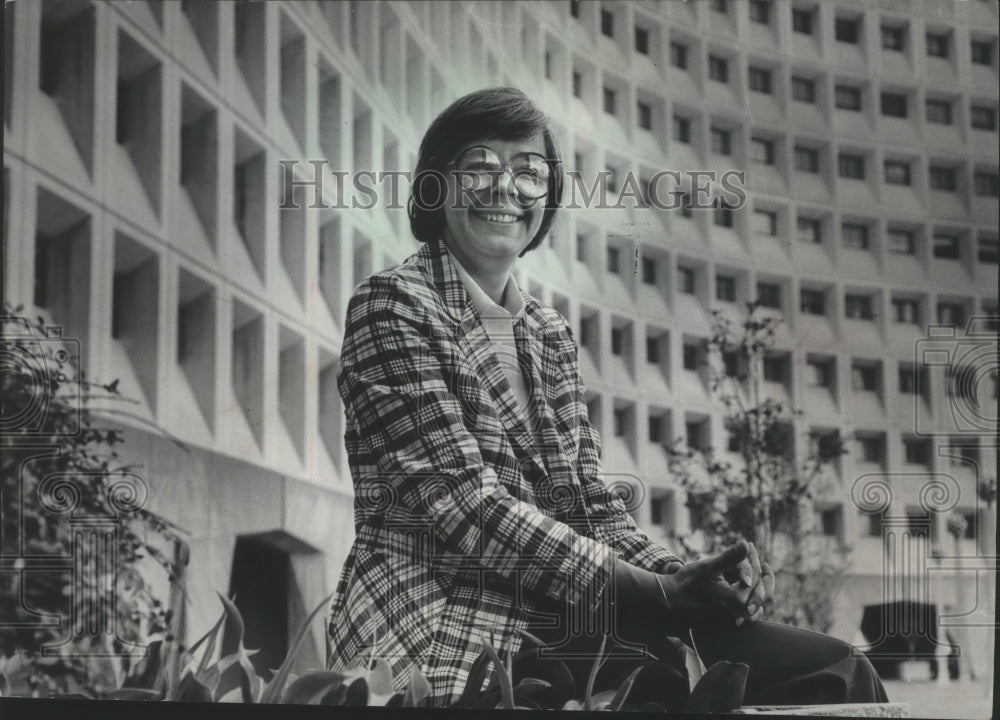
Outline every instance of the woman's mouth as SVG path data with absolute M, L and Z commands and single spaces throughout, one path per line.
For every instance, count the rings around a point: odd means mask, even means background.
M 472 214 L 479 218 L 492 223 L 503 224 L 512 224 L 521 221 L 523 216 L 502 212 L 495 212 L 472 210 Z

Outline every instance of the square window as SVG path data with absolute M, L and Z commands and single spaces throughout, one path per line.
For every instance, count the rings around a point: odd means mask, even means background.
M 757 302 L 763 307 L 777 309 L 781 309 L 781 285 L 775 283 L 757 282 Z
M 711 6 L 714 11 L 725 14 L 728 13 L 728 0 L 711 0 Z
M 644 283 L 652 285 L 656 284 L 657 280 L 656 265 L 655 259 L 644 256 L 642 259 L 642 278 Z
M 971 128 L 992 131 L 997 131 L 997 113 L 995 108 L 984 106 L 972 105 L 970 111 Z
M 933 237 L 933 254 L 935 258 L 956 260 L 960 259 L 960 245 L 959 236 L 946 233 L 935 233 Z
M 649 31 L 643 28 L 636 26 L 634 39 L 635 45 L 635 50 L 639 53 L 645 55 L 649 55 Z
M 709 59 L 709 76 L 712 80 L 723 83 L 728 83 L 728 61 L 724 58 L 710 54 Z
M 619 260 L 620 252 L 617 247 L 609 246 L 607 249 L 607 268 L 608 272 L 617 274 L 619 271 Z
M 964 326 L 965 312 L 963 305 L 959 303 L 939 302 L 937 306 L 937 324 L 959 326 Z
M 683 347 L 683 369 L 690 371 L 696 371 L 699 367 L 699 349 L 697 344 L 685 343 Z
M 997 265 L 1000 258 L 1000 245 L 998 245 L 998 238 L 994 237 L 980 237 L 978 247 L 978 259 L 980 263 Z
M 911 185 L 910 166 L 909 162 L 885 160 L 884 163 L 884 179 L 887 184 L 902 185 Z
M 732 209 L 724 205 L 715 208 L 713 212 L 713 223 L 718 226 L 730 228 L 733 227 L 733 214 Z
M 835 19 L 835 37 L 838 42 L 853 44 L 858 44 L 860 32 L 860 20 L 852 18 L 839 17 Z
M 931 165 L 929 169 L 929 184 L 931 189 L 950 192 L 956 191 L 957 185 L 957 175 L 955 169 L 951 168 Z
M 829 388 L 831 384 L 832 369 L 830 360 L 809 359 L 807 362 L 805 374 L 805 381 L 808 387 L 817 388 Z
M 685 294 L 694 294 L 696 291 L 696 276 L 695 271 L 691 268 L 680 266 L 678 269 L 678 274 L 680 287 L 680 291 Z
M 811 36 L 813 28 L 813 14 L 811 10 L 797 8 L 793 8 L 792 13 L 792 24 L 794 32 Z
M 729 155 L 731 152 L 731 135 L 729 131 L 717 128 L 711 128 L 711 149 L 713 153 L 724 155 Z
M 971 40 L 971 63 L 976 64 L 990 66 L 993 62 L 993 44 L 989 41 L 983 41 Z
M 901 324 L 920 324 L 919 302 L 913 299 L 909 299 L 893 298 L 892 303 L 895 322 Z
M 862 458 L 865 462 L 882 464 L 883 460 L 882 438 L 878 436 L 862 436 L 857 439 L 861 447 L 861 454 Z
M 751 140 L 751 146 L 753 154 L 753 159 L 760 164 L 769 165 L 774 165 L 774 143 L 770 140 L 754 137 Z
M 731 453 L 741 453 L 742 444 L 739 435 L 731 430 L 728 434 L 727 445 L 727 451 Z
M 616 111 L 616 91 L 606 87 L 603 90 L 603 106 L 604 112 L 609 114 L 614 115 Z
M 686 69 L 688 65 L 687 56 L 687 46 L 684 45 L 677 42 L 670 42 L 670 61 L 671 65 L 680 69 Z
M 881 42 L 882 48 L 886 50 L 902 52 L 905 47 L 905 27 L 883 25 L 881 28 Z
M 852 365 L 852 390 L 859 392 L 877 392 L 878 388 L 878 365 L 856 363 Z
M 947 58 L 949 54 L 949 39 L 947 34 L 935 33 L 928 32 L 926 35 L 926 45 L 927 55 L 930 57 Z
M 738 354 L 734 351 L 727 351 L 722 353 L 724 372 L 727 377 L 735 378 L 739 376 L 740 363 Z
M 982 171 L 976 171 L 973 178 L 974 182 L 974 192 L 976 196 L 995 197 L 1000 196 L 1000 180 L 997 173 L 993 173 Z
M 736 279 L 730 276 L 716 275 L 716 299 L 720 301 L 729 302 L 735 302 L 736 296 Z
M 798 242 L 810 244 L 818 244 L 822 243 L 822 228 L 821 221 L 817 219 L 801 217 L 797 219 L 797 238 Z
M 759 92 L 765 94 L 771 94 L 771 71 L 761 68 L 749 67 L 749 86 L 752 91 Z
M 785 380 L 786 363 L 784 358 L 780 356 L 765 356 L 763 360 L 763 375 L 765 381 L 781 383 Z
M 750 4 L 749 13 L 751 22 L 768 25 L 770 20 L 770 13 L 771 5 L 770 0 L 750 0 Z
M 926 99 L 926 118 L 928 122 L 932 123 L 948 125 L 952 124 L 952 107 L 949 101 L 944 100 Z
M 839 507 L 822 510 L 818 513 L 820 530 L 823 536 L 836 538 L 840 537 L 841 515 L 841 509 Z
M 864 157 L 860 155 L 845 153 L 840 153 L 838 157 L 838 173 L 840 177 L 851 179 L 864 179 L 865 175 L 865 166 Z
M 869 295 L 848 293 L 845 297 L 845 318 L 852 319 L 870 321 L 874 319 L 872 297 Z
M 778 220 L 776 212 L 764 210 L 755 210 L 753 217 L 753 226 L 752 230 L 754 234 L 774 237 L 778 234 L 777 229 Z
M 689 119 L 674 114 L 672 121 L 672 135 L 674 140 L 680 143 L 686 144 L 690 144 L 691 135 L 690 131 L 691 123 Z
M 811 148 L 796 146 L 794 149 L 794 161 L 795 169 L 802 172 L 813 173 L 818 173 L 819 169 L 819 154 L 817 150 Z
M 802 313 L 816 315 L 825 315 L 825 301 L 826 297 L 825 292 L 821 290 L 802 288 L 800 291 L 800 310 Z
M 928 443 L 925 439 L 915 438 L 903 438 L 905 462 L 909 464 L 913 464 L 926 465 L 929 456 L 928 447 Z
M 601 19 L 601 30 L 602 34 L 608 37 L 613 37 L 614 33 L 614 15 L 609 11 L 602 8 L 600 13 Z
M 861 88 L 848 85 L 839 84 L 835 86 L 835 104 L 836 108 L 851 111 L 860 111 L 862 103 L 861 96 Z
M 638 123 L 640 128 L 648 130 L 652 130 L 652 107 L 648 104 L 641 101 L 637 101 L 638 119 Z
M 892 254 L 903 255 L 915 255 L 915 237 L 912 231 L 896 229 L 889 229 L 887 232 L 887 238 L 888 252 Z
M 907 98 L 904 94 L 883 92 L 881 95 L 881 114 L 888 117 L 907 118 Z
M 792 89 L 792 96 L 794 100 L 811 104 L 815 102 L 815 81 L 809 78 L 799 77 L 793 76 L 791 81 Z
M 842 242 L 843 246 L 847 248 L 867 251 L 869 247 L 868 227 L 864 224 L 852 223 L 842 223 L 841 230 Z

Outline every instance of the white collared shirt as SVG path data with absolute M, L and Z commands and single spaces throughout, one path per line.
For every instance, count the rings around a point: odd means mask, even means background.
M 514 324 L 524 313 L 525 305 L 521 292 L 512 273 L 508 278 L 504 293 L 504 307 L 500 306 L 491 299 L 452 253 L 446 248 L 462 283 L 471 301 L 478 312 L 485 331 L 490 340 L 516 400 L 522 418 L 530 418 L 535 415 L 529 412 L 531 397 L 518 361 L 514 330 Z

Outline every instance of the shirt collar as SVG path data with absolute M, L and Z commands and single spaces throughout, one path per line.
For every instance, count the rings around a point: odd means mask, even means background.
M 516 321 L 524 314 L 525 304 L 520 289 L 513 275 L 509 275 L 505 288 L 504 307 L 500 306 L 491 299 L 448 248 L 444 246 L 446 252 L 453 263 L 460 280 L 474 306 L 481 316 L 496 316 L 499 309 L 511 316 L 512 320 Z

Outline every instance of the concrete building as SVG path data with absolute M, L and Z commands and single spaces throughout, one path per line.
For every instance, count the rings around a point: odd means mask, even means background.
M 119 379 L 124 394 L 139 401 L 126 450 L 144 464 L 153 508 L 190 532 L 188 634 L 204 631 L 220 609 L 213 591 L 237 592 L 248 609 L 282 607 L 291 628 L 332 589 L 353 535 L 350 479 L 342 446 L 342 411 L 335 381 L 346 301 L 360 279 L 414 252 L 403 207 L 358 208 L 330 171 L 411 170 L 422 132 L 446 103 L 472 89 L 504 83 L 525 89 L 553 119 L 566 167 L 592 177 L 649 179 L 662 170 L 745 170 L 748 203 L 737 210 L 580 209 L 562 213 L 548 241 L 518 267 L 521 285 L 562 312 L 577 331 L 591 414 L 604 439 L 605 470 L 642 477 L 647 493 L 636 519 L 656 537 L 684 522 L 683 501 L 666 472 L 664 444 L 677 437 L 718 448 L 727 446 L 720 410 L 710 398 L 697 353 L 715 307 L 732 314 L 755 297 L 785 321 L 766 369 L 766 390 L 803 410 L 794 432 L 837 431 L 852 451 L 836 467 L 838 491 L 815 508 L 822 531 L 855 549 L 835 634 L 851 639 L 864 604 L 883 600 L 884 528 L 852 501 L 851 489 L 862 476 L 889 476 L 893 513 L 951 551 L 941 514 L 921 509 L 921 489 L 931 475 L 944 476 L 971 528 L 956 550 L 972 557 L 991 520 L 974 499 L 977 479 L 995 474 L 996 364 L 975 360 L 984 343 L 965 336 L 969 318 L 997 314 L 998 202 L 998 19 L 995 1 L 596 2 L 109 2 L 16 0 L 5 5 L 4 200 L 4 293 L 80 339 L 89 375 Z M 921 366 L 917 352 L 934 322 L 959 326 L 958 336 L 935 341 L 978 373 L 972 384 L 952 383 L 942 364 Z M 977 574 L 930 574 L 931 598 L 965 611 L 976 607 Z M 297 210 L 282 209 L 289 169 L 299 181 Z M 982 413 L 960 412 L 977 392 Z M 287 642 L 287 629 L 278 628 L 268 647 Z M 321 663 L 322 634 L 309 652 Z M 983 321 L 987 347 L 997 324 Z

